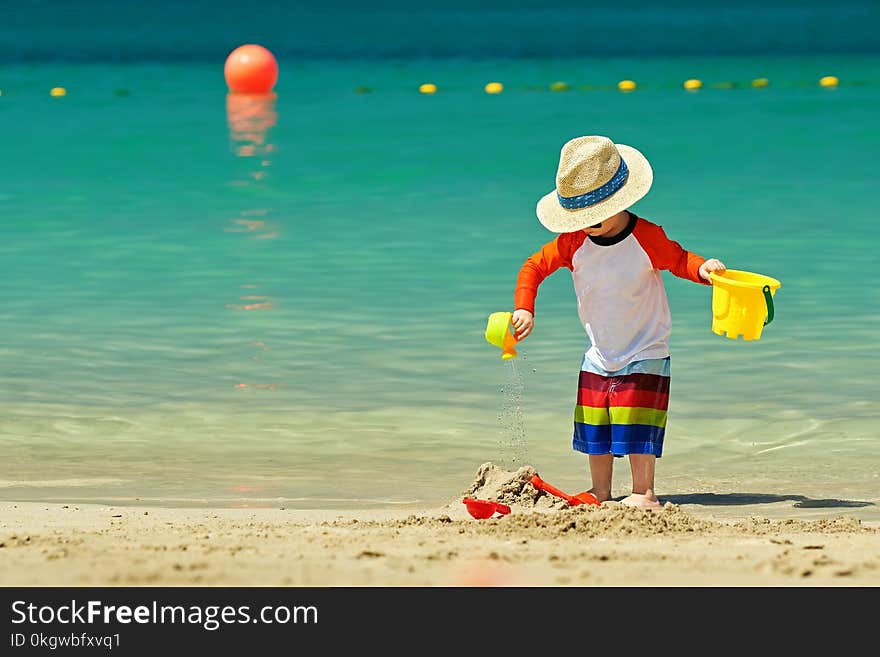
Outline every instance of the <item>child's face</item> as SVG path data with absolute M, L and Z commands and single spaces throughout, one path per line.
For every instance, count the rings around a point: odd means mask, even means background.
M 607 235 L 613 236 L 624 228 L 629 220 L 629 213 L 625 210 L 607 219 L 582 229 L 588 236 L 599 237 Z
M 612 228 L 609 221 L 605 221 L 593 225 L 583 229 L 583 232 L 590 236 L 598 237 L 603 235 L 610 231 Z

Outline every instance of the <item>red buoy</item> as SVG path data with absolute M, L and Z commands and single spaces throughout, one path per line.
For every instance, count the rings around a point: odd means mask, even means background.
M 257 44 L 247 44 L 238 47 L 231 52 L 226 60 L 224 70 L 225 79 L 230 92 L 258 94 L 271 92 L 278 79 L 278 65 L 274 55 L 267 49 Z

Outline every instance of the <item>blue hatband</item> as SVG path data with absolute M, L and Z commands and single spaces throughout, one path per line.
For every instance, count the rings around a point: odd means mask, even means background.
M 621 158 L 619 167 L 614 175 L 607 183 L 596 189 L 581 195 L 570 197 L 564 197 L 557 192 L 557 197 L 560 204 L 563 208 L 570 210 L 575 210 L 593 206 L 606 199 L 618 191 L 625 183 L 628 177 L 628 169 L 625 161 Z

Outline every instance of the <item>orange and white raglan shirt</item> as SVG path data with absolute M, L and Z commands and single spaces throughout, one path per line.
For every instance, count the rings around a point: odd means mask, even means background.
M 705 258 L 689 251 L 667 237 L 662 227 L 630 213 L 630 221 L 622 232 L 610 238 L 588 236 L 582 231 L 561 234 L 528 258 L 520 269 L 514 295 L 514 308 L 534 312 L 538 288 L 545 278 L 563 266 L 571 270 L 580 320 L 591 343 L 584 358 L 605 372 L 617 371 L 636 361 L 668 357 L 671 328 L 671 317 L 661 271 L 667 270 L 677 277 L 708 285 L 697 273 Z

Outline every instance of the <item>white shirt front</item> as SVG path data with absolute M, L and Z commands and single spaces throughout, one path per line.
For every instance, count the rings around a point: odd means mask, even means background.
M 619 370 L 634 361 L 668 356 L 671 330 L 671 317 L 661 272 L 653 267 L 651 259 L 632 232 L 616 244 L 600 245 L 586 238 L 572 256 L 572 276 L 580 320 L 591 342 L 585 356 L 597 366 L 608 372 Z

